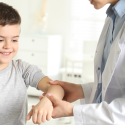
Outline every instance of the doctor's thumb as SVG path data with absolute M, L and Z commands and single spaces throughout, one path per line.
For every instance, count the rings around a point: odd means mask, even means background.
M 52 95 L 48 93 L 47 96 L 47 97 L 53 104 L 53 106 L 57 106 L 59 100 Z

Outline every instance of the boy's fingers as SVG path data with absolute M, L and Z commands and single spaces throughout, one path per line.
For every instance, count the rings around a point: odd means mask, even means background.
M 39 111 L 37 115 L 37 123 L 40 124 L 41 124 L 42 120 L 43 113 Z
M 52 111 L 50 111 L 47 115 L 47 121 L 50 121 L 51 119 Z
M 37 110 L 34 110 L 33 113 L 32 119 L 33 123 L 35 123 L 36 125 L 37 119 L 37 112 L 38 114 Z
M 42 121 L 43 123 L 46 122 L 46 118 L 47 116 L 46 115 L 48 114 L 44 113 L 46 114 L 43 113 L 42 117 Z
M 30 120 L 31 116 L 32 116 L 33 110 L 31 109 L 32 110 L 28 113 L 27 118 L 26 120 Z

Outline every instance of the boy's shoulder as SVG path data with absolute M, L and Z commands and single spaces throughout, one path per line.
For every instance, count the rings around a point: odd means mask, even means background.
M 20 59 L 16 59 L 18 60 L 12 60 L 12 66 L 15 67 L 15 68 L 20 70 L 21 71 L 27 70 L 28 69 L 32 69 L 30 68 L 34 69 L 38 69 L 39 68 L 35 65 L 30 64 Z
M 20 59 L 14 60 L 13 58 L 12 63 L 12 65 L 20 66 L 24 64 L 24 65 L 27 64 L 29 63 L 27 63 L 24 61 L 23 61 Z
M 12 62 L 12 66 L 16 68 L 16 69 L 20 69 L 21 70 L 26 69 L 26 68 L 31 66 L 32 65 L 28 63 L 24 61 L 23 61 L 20 59 L 14 60 L 13 58 Z

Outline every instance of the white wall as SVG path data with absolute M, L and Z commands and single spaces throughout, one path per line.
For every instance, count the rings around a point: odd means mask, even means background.
M 47 11 L 49 15 L 48 16 L 47 24 L 48 24 L 46 31 L 46 33 L 53 34 L 59 34 L 63 36 L 63 54 L 65 54 L 69 51 L 68 47 L 69 49 L 68 45 L 69 47 L 69 38 L 70 22 L 70 4 L 71 0 L 48 0 Z

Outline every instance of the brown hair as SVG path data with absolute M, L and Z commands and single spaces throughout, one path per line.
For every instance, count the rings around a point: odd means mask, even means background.
M 13 7 L 6 4 L 2 2 L 0 2 L 0 25 L 4 26 L 7 25 L 12 25 L 19 24 L 20 26 L 21 22 L 21 18 L 17 10 L 13 8 Z

